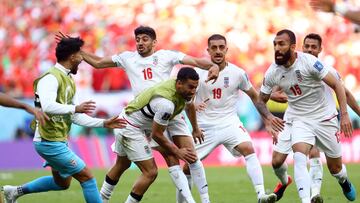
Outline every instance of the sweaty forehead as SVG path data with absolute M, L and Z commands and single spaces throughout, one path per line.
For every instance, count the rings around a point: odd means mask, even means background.
M 218 40 L 210 40 L 209 45 L 212 46 L 217 46 L 226 45 L 225 40 L 221 39 L 216 39 Z
M 150 36 L 146 34 L 140 34 L 136 35 L 136 38 L 146 38 L 144 37 L 150 38 Z
M 304 44 L 312 45 L 316 44 L 314 45 L 319 45 L 319 41 L 315 39 L 307 38 L 306 40 L 305 38 Z

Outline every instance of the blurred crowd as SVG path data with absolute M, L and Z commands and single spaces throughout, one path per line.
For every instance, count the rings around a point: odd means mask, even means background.
M 227 37 L 229 46 L 228 59 L 248 72 L 252 82 L 256 87 L 260 86 L 265 71 L 273 60 L 273 39 L 276 32 L 281 29 L 286 28 L 293 30 L 297 36 L 297 46 L 301 51 L 302 40 L 307 33 L 312 32 L 320 34 L 323 38 L 323 52 L 320 57 L 327 63 L 337 68 L 341 74 L 346 86 L 354 93 L 359 101 L 360 95 L 360 34 L 354 33 L 354 26 L 349 22 L 339 17 L 329 14 L 313 11 L 309 6 L 307 1 L 299 0 L 235 0 L 231 1 L 219 0 L 141 0 L 134 1 L 126 0 L 25 0 L 4 0 L 0 5 L 0 12 L 2 16 L 0 23 L 0 91 L 18 98 L 33 98 L 33 80 L 55 63 L 55 48 L 56 44 L 55 35 L 58 31 L 74 36 L 81 36 L 85 41 L 84 49 L 101 56 L 110 56 L 126 50 L 135 50 L 135 43 L 133 31 L 138 25 L 147 25 L 156 29 L 158 38 L 157 49 L 178 50 L 193 56 L 206 56 L 207 39 L 211 34 L 218 33 L 223 34 Z M 130 86 L 126 75 L 123 70 L 114 68 L 110 69 L 95 70 L 86 63 L 82 63 L 76 77 L 77 89 L 87 93 L 117 91 L 128 90 Z M 89 129 L 81 128 L 76 128 L 75 134 L 108 134 L 108 132 L 93 132 Z M 26 130 L 15 133 L 21 138 L 28 134 Z M 258 125 L 258 117 L 254 117 L 254 121 L 244 122 Z M 359 7 L 360 1 L 346 1 Z M 248 113 L 242 112 L 247 119 L 251 118 Z M 256 130 L 259 126 L 247 127 Z
M 81 36 L 86 42 L 85 49 L 102 56 L 110 56 L 125 50 L 135 50 L 133 31 L 138 25 L 149 25 L 156 29 L 158 37 L 157 49 L 170 49 L 179 50 L 194 56 L 206 56 L 206 49 L 207 37 L 214 33 L 224 34 L 228 39 L 230 47 L 229 54 L 229 60 L 243 68 L 248 72 L 254 85 L 259 86 L 266 69 L 273 60 L 273 50 L 272 41 L 275 33 L 280 29 L 289 28 L 297 34 L 297 48 L 301 49 L 302 39 L 308 32 L 315 32 L 323 36 L 324 50 L 321 58 L 331 65 L 335 66 L 343 76 L 346 86 L 354 92 L 359 92 L 360 67 L 360 34 L 355 34 L 353 24 L 330 14 L 313 12 L 305 0 L 264 0 L 234 1 L 214 0 L 210 1 L 200 0 L 153 0 L 149 1 L 141 0 L 75 1 L 25 0 L 6 0 L 0 6 L 2 17 L 0 24 L 0 90 L 13 96 L 29 98 L 33 97 L 32 83 L 35 78 L 54 64 L 55 60 L 54 47 L 56 46 L 55 35 L 58 31 L 75 36 Z M 118 69 L 95 70 L 83 63 L 76 79 L 79 88 L 93 92 L 117 91 L 129 88 L 129 83 L 123 71 Z

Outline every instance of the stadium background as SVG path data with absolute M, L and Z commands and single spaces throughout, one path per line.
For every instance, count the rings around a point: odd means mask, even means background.
M 224 34 L 227 38 L 229 47 L 228 56 L 229 61 L 245 69 L 253 85 L 259 88 L 265 71 L 273 60 L 273 48 L 272 41 L 275 33 L 284 27 L 293 30 L 297 37 L 297 48 L 301 50 L 302 40 L 307 33 L 312 32 L 320 34 L 323 38 L 323 51 L 320 58 L 337 69 L 341 75 L 345 85 L 360 102 L 360 34 L 355 34 L 355 26 L 342 18 L 330 14 L 314 12 L 305 0 L 243 0 L 235 1 L 213 0 L 154 0 L 150 1 L 112 0 L 103 1 L 97 0 L 52 1 L 48 0 L 2 0 L 0 6 L 1 19 L 0 24 L 0 91 L 17 98 L 32 105 L 33 92 L 32 81 L 55 63 L 54 49 L 56 45 L 55 34 L 59 31 L 75 36 L 81 36 L 86 42 L 84 49 L 103 56 L 110 56 L 125 50 L 135 50 L 133 30 L 140 25 L 148 25 L 156 29 L 158 40 L 157 49 L 169 49 L 178 50 L 193 56 L 207 56 L 206 49 L 207 37 L 214 33 Z M 0 186 L 7 180 L 7 171 L 16 169 L 40 169 L 42 161 L 34 151 L 31 142 L 32 133 L 28 125 L 33 117 L 22 111 L 0 107 Z M 126 74 L 120 69 L 95 70 L 85 63 L 81 63 L 75 79 L 81 102 L 92 98 L 97 104 L 97 109 L 94 115 L 102 117 L 118 114 L 132 97 Z M 74 125 L 70 134 L 72 148 L 83 158 L 88 165 L 94 168 L 107 168 L 113 163 L 114 155 L 110 152 L 109 145 L 113 139 L 111 132 L 104 129 L 90 129 Z M 253 137 L 256 149 L 262 164 L 269 164 L 271 160 L 271 141 L 263 131 L 261 120 L 250 100 L 242 93 L 238 105 L 239 117 Z M 343 139 L 344 158 L 346 162 L 356 163 L 352 166 L 360 169 L 360 131 L 357 130 L 352 139 Z M 243 160 L 233 158 L 224 148 L 218 148 L 214 154 L 205 162 L 205 166 L 219 166 L 226 165 L 239 166 L 243 165 Z M 276 114 L 281 116 L 286 106 L 270 102 L 269 107 Z M 349 109 L 351 119 L 355 128 L 360 128 L 360 119 Z M 360 1 L 346 1 L 353 5 L 360 6 Z M 156 155 L 160 166 L 164 166 L 163 160 Z M 277 181 L 273 175 L 273 181 Z

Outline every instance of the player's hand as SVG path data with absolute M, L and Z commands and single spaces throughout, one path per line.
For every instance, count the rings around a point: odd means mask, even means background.
M 59 30 L 57 34 L 55 34 L 55 39 L 56 43 L 59 43 L 62 39 L 67 38 L 71 38 L 69 37 L 71 36 L 67 35 L 64 34 L 60 31 Z
M 277 102 L 281 103 L 285 103 L 288 102 L 288 98 L 286 94 L 282 91 L 284 90 L 280 90 L 278 91 L 272 92 L 270 96 L 270 99 Z
M 310 6 L 315 10 L 320 10 L 326 12 L 334 12 L 334 4 L 333 0 L 310 0 Z
M 81 104 L 76 106 L 75 109 L 75 113 L 83 113 L 90 114 L 95 110 L 96 106 L 94 101 L 86 101 Z
M 219 66 L 217 64 L 213 64 L 208 71 L 208 77 L 205 81 L 206 83 L 211 80 L 213 80 L 212 84 L 215 83 L 218 77 L 220 70 Z
M 37 121 L 39 121 L 40 125 L 44 125 L 49 118 L 46 114 L 39 109 L 32 107 L 28 106 L 30 107 L 26 110 L 30 113 L 34 115 Z
M 264 121 L 265 127 L 267 132 L 272 136 L 273 142 L 275 145 L 277 142 L 278 133 L 282 131 L 284 128 L 284 123 L 286 122 L 281 119 L 272 115 L 269 118 Z
M 197 139 L 201 145 L 202 142 L 204 142 L 204 136 L 203 132 L 204 132 L 202 129 L 198 128 L 195 129 L 194 128 L 192 133 L 195 144 L 197 144 Z
M 348 113 L 344 114 L 341 114 L 340 124 L 341 128 L 341 132 L 344 133 L 345 137 L 349 138 L 350 136 L 351 138 L 353 130 L 352 125 L 350 119 L 348 115 Z
M 177 158 L 178 158 L 186 162 L 191 163 L 195 162 L 197 160 L 197 156 L 195 152 L 189 148 L 181 148 L 177 150 L 176 154 Z
M 203 103 L 197 104 L 195 106 L 195 110 L 198 112 L 204 111 L 205 110 L 207 106 L 207 101 L 208 103 L 209 99 L 208 97 L 207 99 L 202 102 Z
M 105 120 L 104 123 L 104 127 L 107 128 L 112 128 L 110 129 L 118 128 L 122 128 L 126 127 L 127 123 L 125 119 L 119 118 L 119 116 L 114 116 L 110 118 Z

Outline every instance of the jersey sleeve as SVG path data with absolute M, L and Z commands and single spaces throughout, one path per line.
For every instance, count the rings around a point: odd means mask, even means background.
M 181 62 L 186 55 L 187 54 L 182 53 L 182 52 L 170 50 L 166 50 L 166 52 L 165 52 L 167 57 L 169 58 L 171 62 L 171 66 L 175 66 L 176 65 L 181 64 Z
M 175 107 L 173 103 L 169 100 L 162 97 L 157 97 L 153 99 L 150 102 L 151 109 L 154 111 L 154 121 L 160 125 L 167 126 L 169 122 L 170 118 L 174 112 Z
M 118 67 L 123 68 L 121 69 L 125 69 L 126 65 L 125 66 L 126 62 L 126 59 L 128 55 L 128 53 L 126 52 L 122 52 L 122 53 L 115 55 L 112 56 L 112 60 L 117 66 Z
M 275 86 L 273 81 L 274 81 L 273 77 L 274 75 L 271 66 L 266 72 L 264 77 L 263 82 L 261 86 L 260 91 L 266 94 L 271 94 L 272 90 L 273 87 Z
M 252 86 L 252 85 L 247 74 L 246 74 L 244 70 L 240 75 L 240 80 L 239 89 L 240 89 L 244 91 L 245 91 L 249 90 Z
M 312 75 L 316 78 L 320 80 L 321 80 L 328 74 L 329 70 L 330 69 L 319 60 L 315 57 L 310 55 L 309 54 L 307 60 L 309 61 L 308 66 L 305 66 L 309 69 L 306 71 L 309 71 L 311 75 Z
M 327 68 L 329 68 L 329 72 L 333 74 L 336 79 L 340 81 L 342 80 L 341 76 L 336 69 L 330 66 Z

